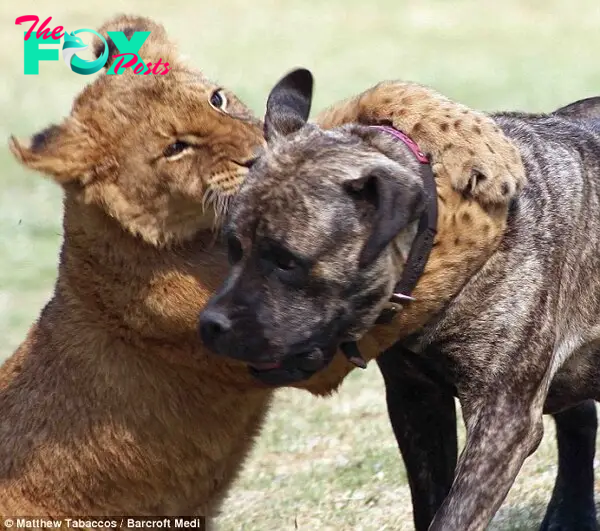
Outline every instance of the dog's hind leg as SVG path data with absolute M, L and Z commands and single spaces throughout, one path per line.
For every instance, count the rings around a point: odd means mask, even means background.
M 415 359 L 404 355 L 401 345 L 395 345 L 378 357 L 377 362 L 385 382 L 388 412 L 390 420 L 406 469 L 413 502 L 413 516 L 416 531 L 426 531 L 450 489 L 454 476 L 457 458 L 456 410 L 452 391 L 424 373 L 418 365 L 411 362 Z
M 598 531 L 594 498 L 594 473 L 593 464 L 595 453 L 597 418 L 595 402 L 590 400 L 559 413 L 553 415 L 556 425 L 559 461 L 557 478 L 550 503 L 539 531 Z

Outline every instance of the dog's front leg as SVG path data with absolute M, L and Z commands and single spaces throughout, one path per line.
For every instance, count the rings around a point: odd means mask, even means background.
M 542 412 L 542 400 L 530 400 L 513 390 L 499 391 L 495 389 L 488 389 L 484 392 L 479 391 L 475 397 L 461 397 L 467 430 L 467 441 L 460 458 L 456 477 L 449 494 L 430 526 L 430 531 L 479 531 L 484 530 L 506 496 L 526 457 L 536 449 L 543 435 Z
M 386 351 L 376 359 L 384 379 L 386 391 L 386 399 L 390 421 L 405 465 L 413 503 L 413 517 L 416 531 L 426 531 L 449 491 L 453 481 L 457 459 L 456 413 L 453 392 L 447 387 L 432 379 L 406 355 L 401 345 L 397 344 Z

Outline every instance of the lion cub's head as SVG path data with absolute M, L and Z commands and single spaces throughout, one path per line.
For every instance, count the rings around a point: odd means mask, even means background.
M 138 54 L 147 63 L 169 63 L 170 70 L 165 75 L 135 75 L 130 68 L 120 75 L 102 75 L 84 89 L 74 102 L 71 114 L 58 125 L 51 125 L 24 143 L 11 138 L 10 149 L 22 164 L 51 176 L 64 187 L 66 194 L 83 203 L 99 206 L 127 230 L 154 245 L 165 245 L 185 240 L 201 230 L 218 225 L 226 210 L 228 203 L 246 174 L 255 150 L 264 141 L 260 124 L 234 95 L 185 65 L 179 58 L 163 27 L 145 18 L 121 16 L 107 22 L 99 31 L 109 43 L 109 58 L 105 68 L 109 68 L 117 51 L 107 32 L 122 31 L 128 39 L 137 31 L 151 31 Z M 105 50 L 99 38 L 93 46 L 97 57 Z

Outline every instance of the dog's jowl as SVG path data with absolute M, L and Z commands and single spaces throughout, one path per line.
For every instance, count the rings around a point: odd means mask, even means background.
M 445 257 L 447 227 L 463 224 L 456 238 L 475 242 L 470 211 L 449 210 L 447 193 L 438 181 L 438 234 L 427 266 L 415 292 L 416 302 L 406 302 L 398 318 L 385 327 L 375 323 L 392 296 L 420 230 L 419 222 L 431 199 L 424 186 L 420 163 L 409 145 L 382 128 L 351 124 L 327 131 L 306 122 L 311 94 L 300 84 L 294 98 L 278 93 L 287 87 L 278 83 L 270 97 L 265 122 L 269 146 L 254 166 L 235 203 L 227 231 L 233 272 L 200 319 L 201 333 L 215 351 L 252 363 L 258 377 L 268 380 L 308 378 L 332 361 L 340 345 L 396 328 L 397 338 L 405 336 L 401 315 L 418 310 L 424 285 L 448 294 L 411 337 L 410 348 L 425 360 L 433 351 L 446 379 L 457 390 L 467 427 L 467 442 L 456 471 L 456 478 L 430 529 L 464 531 L 484 529 L 501 504 L 525 458 L 538 446 L 543 431 L 542 414 L 568 408 L 588 398 L 600 399 L 600 358 L 597 354 L 600 334 L 600 124 L 591 120 L 575 121 L 560 115 L 497 114 L 494 121 L 518 148 L 527 172 L 527 186 L 513 197 L 506 211 L 506 228 L 489 256 L 475 270 Z M 463 278 L 448 288 L 449 269 Z

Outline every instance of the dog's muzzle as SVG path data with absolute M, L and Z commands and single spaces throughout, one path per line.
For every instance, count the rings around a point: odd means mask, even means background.
M 269 348 L 268 342 L 256 331 L 253 344 L 243 343 L 237 339 L 231 319 L 223 312 L 216 308 L 207 307 L 200 315 L 199 324 L 199 333 L 204 344 L 216 354 L 229 357 L 246 363 L 252 376 L 264 384 L 271 386 L 279 386 L 288 385 L 309 379 L 312 375 L 326 367 L 332 360 L 336 349 L 318 346 L 313 342 L 306 342 L 290 347 L 281 360 L 255 361 L 245 353 L 249 352 L 254 353 L 259 351 L 268 352 Z

